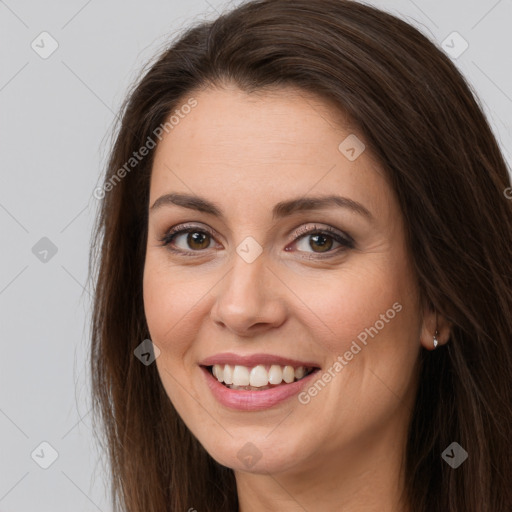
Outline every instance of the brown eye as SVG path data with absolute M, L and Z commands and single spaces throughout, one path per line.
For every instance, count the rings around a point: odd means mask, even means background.
M 354 242 L 352 238 L 328 227 L 319 230 L 316 225 L 311 228 L 303 228 L 295 233 L 296 237 L 294 243 L 298 251 L 307 253 L 320 255 L 325 253 L 325 257 L 337 254 L 351 248 L 354 248 Z M 313 258 L 316 256 L 309 256 L 308 257 Z M 334 244 L 338 244 L 337 248 Z
M 194 232 L 189 232 L 186 238 L 186 243 L 190 248 L 195 249 L 203 249 L 207 248 L 210 244 L 210 238 L 208 234 L 201 232 L 196 231 Z
M 309 246 L 314 250 L 316 246 L 320 248 L 320 252 L 325 252 L 329 251 L 332 247 L 334 242 L 333 238 L 331 236 L 327 236 L 323 234 L 310 235 Z
M 209 248 L 213 238 L 213 235 L 205 230 L 194 227 L 190 227 L 188 228 L 171 230 L 162 240 L 164 246 L 168 246 L 169 249 L 175 252 L 186 254 L 202 251 Z
M 330 252 L 336 242 L 338 246 L 347 245 L 343 240 L 341 242 L 334 239 L 332 235 L 321 233 L 313 233 L 304 235 L 297 240 L 296 245 L 298 251 L 305 252 L 313 252 L 318 254 Z M 333 249 L 337 249 L 336 245 Z

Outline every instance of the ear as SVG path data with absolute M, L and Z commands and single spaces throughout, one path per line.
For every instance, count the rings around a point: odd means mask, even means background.
M 438 311 L 436 315 L 436 311 L 426 307 L 424 311 L 422 325 L 420 335 L 420 341 L 424 348 L 428 350 L 434 350 L 434 335 L 436 332 L 436 317 L 437 315 L 437 329 L 438 333 L 436 337 L 438 341 L 438 347 L 447 343 L 450 337 L 452 324 L 442 315 Z

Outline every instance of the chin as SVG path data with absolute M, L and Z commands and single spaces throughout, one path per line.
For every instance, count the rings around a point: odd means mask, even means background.
M 199 439 L 199 440 L 210 456 L 220 464 L 233 470 L 257 474 L 276 474 L 291 470 L 299 464 L 305 457 L 304 444 L 287 436 L 277 436 L 270 434 L 268 429 L 260 434 L 247 429 L 248 435 L 230 437 L 226 434 L 223 438 L 223 444 L 219 444 L 219 438 Z M 301 459 L 296 458 L 300 452 Z

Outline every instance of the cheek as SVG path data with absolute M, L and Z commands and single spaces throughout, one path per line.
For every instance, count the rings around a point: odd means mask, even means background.
M 146 260 L 143 283 L 143 294 L 145 314 L 152 341 L 157 344 L 162 351 L 176 354 L 183 353 L 187 348 L 186 341 L 192 339 L 195 324 L 191 319 L 201 303 L 205 290 L 191 272 L 176 272 L 172 266 L 159 254 L 155 255 L 149 251 Z
M 394 408 L 397 396 L 404 396 L 409 390 L 419 349 L 419 309 L 416 282 L 404 254 L 396 252 L 390 256 L 374 255 L 365 262 L 359 261 L 357 266 L 348 266 L 333 278 L 317 281 L 314 287 L 302 280 L 297 281 L 297 294 L 307 298 L 311 307 L 302 318 L 302 323 L 308 325 L 318 349 L 327 355 L 324 375 L 327 391 L 320 393 L 330 401 L 337 402 L 353 414 L 363 414 L 369 417 L 384 415 Z M 320 413 L 323 406 L 320 398 L 313 407 Z M 310 397 L 316 396 L 317 391 L 312 389 Z M 324 389 L 321 383 L 316 388 Z
M 194 394 L 193 390 L 184 391 L 183 384 L 190 379 L 190 371 L 193 367 L 192 342 L 196 337 L 196 327 L 197 323 L 190 319 L 194 316 L 194 307 L 205 293 L 193 285 L 194 281 L 180 277 L 181 273 L 175 271 L 161 255 L 148 252 L 144 271 L 143 286 L 144 309 L 151 340 L 160 350 L 160 354 L 156 361 L 156 365 L 163 385 L 170 400 L 184 418 L 188 418 L 190 414 L 189 407 L 195 402 L 190 400 L 189 393 Z
M 325 403 L 336 403 L 339 416 L 332 418 L 334 431 L 342 423 L 346 434 L 355 436 L 363 424 L 371 429 L 379 425 L 395 411 L 403 398 L 409 399 L 419 348 L 419 311 L 416 282 L 404 257 L 396 253 L 392 258 L 382 259 L 376 264 L 347 270 L 323 296 L 318 291 L 311 298 L 315 313 L 329 328 L 328 334 L 317 338 L 325 351 L 330 353 L 326 371 L 320 376 L 326 386 L 321 383 L 316 386 L 318 390 L 310 388 L 307 396 L 303 395 L 304 402 L 311 400 L 312 418 L 322 413 Z
M 377 323 L 377 331 L 391 334 L 399 340 L 398 332 L 402 332 L 407 326 L 397 309 L 411 309 L 411 304 L 414 300 L 413 283 L 406 274 L 394 265 L 374 265 L 348 267 L 338 272 L 327 272 L 322 276 L 315 279 L 294 279 L 293 292 L 303 300 L 301 322 L 310 329 L 311 338 L 321 344 L 324 351 L 335 356 L 342 354 L 349 349 L 353 340 L 360 339 L 363 343 L 365 338 L 372 339 L 367 330 Z

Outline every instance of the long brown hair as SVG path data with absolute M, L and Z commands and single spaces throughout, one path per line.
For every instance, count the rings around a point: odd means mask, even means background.
M 290 85 L 318 95 L 333 104 L 355 124 L 391 181 L 404 215 L 407 240 L 423 300 L 452 323 L 450 342 L 433 352 L 421 348 L 419 386 L 408 437 L 406 459 L 406 495 L 414 512 L 503 512 L 512 509 L 512 455 L 510 439 L 512 432 L 512 203 L 503 192 L 511 185 L 507 166 L 475 94 L 449 58 L 416 29 L 396 17 L 372 7 L 347 0 L 258 0 L 245 3 L 211 22 L 203 22 L 189 29 L 151 64 L 125 101 L 104 180 L 103 196 L 91 248 L 90 276 L 94 289 L 91 356 L 94 405 L 110 463 L 114 505 L 128 512 L 198 511 L 233 512 L 239 507 L 233 471 L 214 461 L 182 422 L 166 395 L 154 364 L 146 366 L 134 357 L 134 349 L 149 335 L 143 311 L 142 280 L 146 246 L 149 185 L 154 150 L 132 168 L 125 167 L 130 158 L 194 92 L 211 84 L 233 83 L 246 92 Z M 454 440 L 470 454 L 461 466 L 453 470 L 440 456 Z

